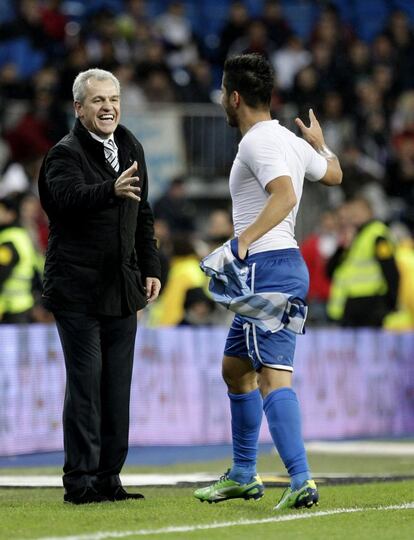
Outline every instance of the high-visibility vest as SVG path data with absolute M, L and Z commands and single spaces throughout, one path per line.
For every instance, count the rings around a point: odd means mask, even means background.
M 20 227 L 9 227 L 0 232 L 0 244 L 8 243 L 12 243 L 18 253 L 19 259 L 11 274 L 3 284 L 0 290 L 0 315 L 3 313 L 18 314 L 28 310 L 34 306 L 34 300 L 32 290 L 32 281 L 34 274 L 34 269 L 38 264 L 38 258 L 31 239 L 27 231 Z
M 414 246 L 411 240 L 403 242 L 396 248 L 396 261 L 400 276 L 399 290 L 398 295 L 398 306 L 396 311 L 391 313 L 386 316 L 383 323 L 383 327 L 389 330 L 401 331 L 414 329 Z
M 330 292 L 327 307 L 327 313 L 332 320 L 340 320 L 343 316 L 346 302 L 348 298 L 368 297 L 386 294 L 388 287 L 380 265 L 375 256 L 376 240 L 380 236 L 389 239 L 389 228 L 383 223 L 376 220 L 364 226 L 354 239 L 343 261 L 335 270 L 333 274 Z
M 173 257 L 169 271 L 165 288 L 159 298 L 151 307 L 149 318 L 149 326 L 173 326 L 179 323 L 183 318 L 185 313 L 184 304 L 187 291 L 192 288 L 201 287 L 207 291 L 208 283 L 208 278 L 200 268 L 198 256 L 192 255 L 186 256 L 177 256 Z

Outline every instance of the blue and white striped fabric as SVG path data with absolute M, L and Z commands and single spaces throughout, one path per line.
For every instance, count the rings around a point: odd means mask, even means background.
M 280 292 L 263 292 L 253 293 L 248 284 L 249 267 L 245 262 L 237 258 L 237 239 L 228 241 L 202 260 L 200 264 L 201 269 L 211 278 L 209 288 L 214 300 L 234 312 L 243 316 L 246 321 L 256 325 L 264 331 L 273 333 L 285 328 L 297 334 L 303 334 L 308 309 L 303 300 Z

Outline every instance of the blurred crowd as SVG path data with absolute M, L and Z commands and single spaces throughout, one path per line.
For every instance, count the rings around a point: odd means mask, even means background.
M 312 30 L 306 39 L 294 31 L 283 11 L 283 2 L 263 0 L 261 14 L 250 12 L 248 2 L 228 2 L 228 11 L 214 39 L 201 36 L 193 25 L 188 2 L 165 2 L 165 9 L 154 14 L 151 0 L 120 0 L 84 2 L 68 2 L 57 0 L 20 0 L 7 3 L 9 11 L 0 18 L 0 180 L 0 199 L 5 200 L 4 208 L 12 206 L 8 199 L 17 197 L 19 208 L 11 223 L 26 229 L 37 253 L 44 253 L 47 241 L 47 223 L 37 198 L 36 180 L 43 156 L 71 127 L 70 107 L 72 82 L 78 72 L 93 66 L 111 70 L 121 81 L 123 108 L 140 108 L 152 103 L 218 103 L 222 64 L 229 55 L 248 52 L 264 54 L 275 68 L 275 87 L 272 105 L 273 116 L 293 119 L 297 114 L 306 120 L 310 106 L 318 114 L 329 148 L 339 155 L 344 171 L 344 181 L 332 199 L 321 202 L 321 220 L 302 245 L 311 273 L 311 319 L 316 324 L 330 322 L 326 307 L 335 274 L 328 262 L 340 248 L 347 251 L 362 226 L 352 218 L 352 201 L 363 198 L 371 208 L 371 217 L 388 225 L 393 253 L 399 273 L 398 290 L 404 285 L 405 296 L 413 295 L 413 283 L 401 279 L 400 245 L 411 255 L 414 229 L 414 43 L 413 22 L 404 11 L 391 9 L 382 29 L 369 42 L 362 40 L 335 3 L 318 2 L 318 15 Z M 186 195 L 186 178 L 173 178 L 166 193 L 154 205 L 156 229 L 164 267 L 164 289 L 158 304 L 148 316 L 148 324 L 215 324 L 227 318 L 210 303 L 204 277 L 198 267 L 199 258 L 232 235 L 231 219 L 224 205 L 200 225 L 197 206 Z M 31 311 L 26 320 L 46 320 L 47 314 Z M 9 225 L 0 212 L 0 232 Z M 84 11 L 76 13 L 68 5 L 84 5 Z M 398 293 L 390 311 L 398 309 Z M 5 271 L 3 284 L 11 275 Z

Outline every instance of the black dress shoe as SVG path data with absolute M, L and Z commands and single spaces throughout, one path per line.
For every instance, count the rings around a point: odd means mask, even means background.
M 109 498 L 102 494 L 97 492 L 94 488 L 90 487 L 84 487 L 64 494 L 64 502 L 73 504 L 78 505 L 83 504 L 96 503 L 109 502 Z
M 138 493 L 130 493 L 126 492 L 124 488 L 121 486 L 119 486 L 109 492 L 107 491 L 104 492 L 106 497 L 111 501 L 122 501 L 134 499 L 142 499 L 146 498 L 142 494 Z

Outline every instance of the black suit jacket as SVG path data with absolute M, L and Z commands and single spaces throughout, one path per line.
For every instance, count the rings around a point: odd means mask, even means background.
M 146 295 L 143 287 L 146 277 L 160 277 L 160 266 L 153 228 L 153 215 L 147 199 L 148 193 L 148 180 L 143 148 L 134 136 L 123 126 L 119 125 L 114 134 L 119 154 L 120 169 L 117 174 L 106 161 L 102 144 L 91 137 L 78 119 L 73 130 L 49 151 L 43 162 L 39 177 L 39 192 L 41 203 L 49 218 L 50 231 L 45 266 L 43 290 L 44 306 L 51 310 L 67 310 L 113 316 L 128 315 L 146 306 Z M 141 202 L 115 197 L 114 186 L 116 179 L 122 171 L 131 166 L 137 160 Z

